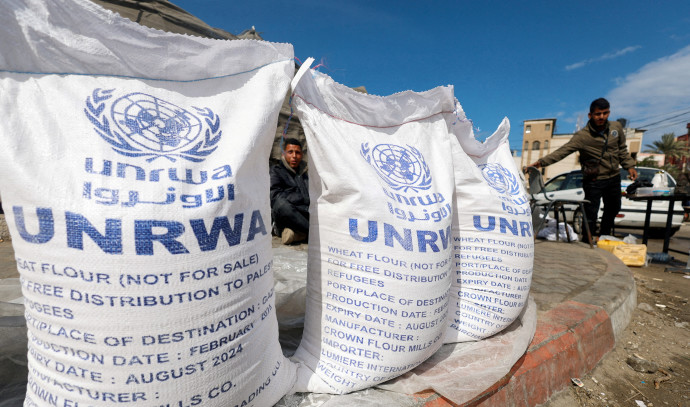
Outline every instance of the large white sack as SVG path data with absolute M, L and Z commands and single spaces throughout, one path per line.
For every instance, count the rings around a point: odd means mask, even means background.
M 423 93 L 405 92 L 386 97 L 363 94 L 336 83 L 326 75 L 310 70 L 297 85 L 293 100 L 308 140 L 310 156 L 310 195 L 311 199 L 307 299 L 304 334 L 294 359 L 300 362 L 295 390 L 329 393 L 345 393 L 371 386 L 402 374 L 424 361 L 440 347 L 445 328 L 450 280 L 450 228 L 452 216 L 453 177 L 448 130 L 442 113 L 454 110 L 452 87 L 437 88 Z
M 456 137 L 451 137 L 456 191 L 456 208 L 453 223 L 453 277 L 450 298 L 448 325 L 444 341 L 448 343 L 477 340 L 494 335 L 509 326 L 521 313 L 527 301 L 530 288 L 534 254 L 534 241 L 529 202 L 517 168 L 510 152 L 508 141 L 510 126 L 506 117 L 495 132 L 483 143 L 475 138 L 470 123 L 458 102 L 455 118 L 451 118 L 450 130 Z
M 250 41 L 218 41 L 152 30 L 128 21 L 87 1 L 2 1 L 0 5 L 0 145 L 0 189 L 21 276 L 29 331 L 29 377 L 25 405 L 112 405 L 116 404 L 193 406 L 272 405 L 292 387 L 296 367 L 281 355 L 274 307 L 267 164 L 279 108 L 293 72 L 292 45 Z
M 431 389 L 451 402 L 460 405 L 474 398 L 505 376 L 524 354 L 534 335 L 537 321 L 536 303 L 530 297 L 521 314 L 509 327 L 485 340 L 445 344 L 426 361 L 401 376 L 373 387 L 346 394 L 298 393 L 287 395 L 275 407 L 344 406 L 418 406 L 420 401 L 413 394 Z M 276 305 L 284 354 L 292 355 L 297 347 L 302 329 L 292 329 L 298 316 L 303 323 L 307 267 L 307 253 L 299 248 L 274 248 L 274 262 Z

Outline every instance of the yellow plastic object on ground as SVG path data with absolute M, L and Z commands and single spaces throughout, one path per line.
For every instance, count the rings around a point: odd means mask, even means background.
M 635 266 L 640 267 L 645 265 L 646 261 L 647 250 L 647 246 L 643 244 L 624 244 L 615 246 L 612 251 L 614 255 L 623 261 L 624 264 L 628 266 Z
M 628 244 L 623 241 L 605 240 L 599 240 L 597 243 L 597 247 L 601 248 L 610 252 L 613 252 L 614 248 L 621 245 L 625 245 Z

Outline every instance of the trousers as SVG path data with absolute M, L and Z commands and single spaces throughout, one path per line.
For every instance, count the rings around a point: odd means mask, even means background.
M 272 208 L 272 216 L 279 231 L 285 228 L 289 228 L 297 232 L 308 233 L 309 229 L 309 209 L 308 205 L 295 205 L 286 200 L 281 198 L 277 198 Z
M 583 180 L 583 188 L 585 196 L 589 203 L 585 205 L 585 212 L 592 235 L 610 235 L 613 227 L 615 218 L 621 208 L 621 181 L 619 176 L 615 176 L 607 179 L 589 181 Z M 602 201 L 604 205 L 599 231 L 596 233 L 596 221 L 598 217 L 599 208 Z

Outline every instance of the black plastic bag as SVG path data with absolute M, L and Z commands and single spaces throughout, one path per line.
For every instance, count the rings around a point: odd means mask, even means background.
M 640 180 L 638 179 L 631 183 L 626 189 L 626 194 L 633 195 L 639 187 L 652 187 L 653 185 L 651 181 L 645 180 Z

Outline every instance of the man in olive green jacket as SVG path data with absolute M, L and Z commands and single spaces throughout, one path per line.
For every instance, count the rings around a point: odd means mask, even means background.
M 638 177 L 635 168 L 636 160 L 629 155 L 622 125 L 616 121 L 607 121 L 610 114 L 610 104 L 606 99 L 600 98 L 593 101 L 590 106 L 589 121 L 586 127 L 574 134 L 570 141 L 550 154 L 545 156 L 530 165 L 538 168 L 547 166 L 559 161 L 574 152 L 579 152 L 583 175 L 583 186 L 585 197 L 589 202 L 585 207 L 585 212 L 590 229 L 593 235 L 610 235 L 614 220 L 621 207 L 621 187 L 620 170 L 621 166 L 628 171 L 630 179 L 634 180 Z M 599 233 L 595 229 L 600 203 L 603 198 L 604 208 Z

